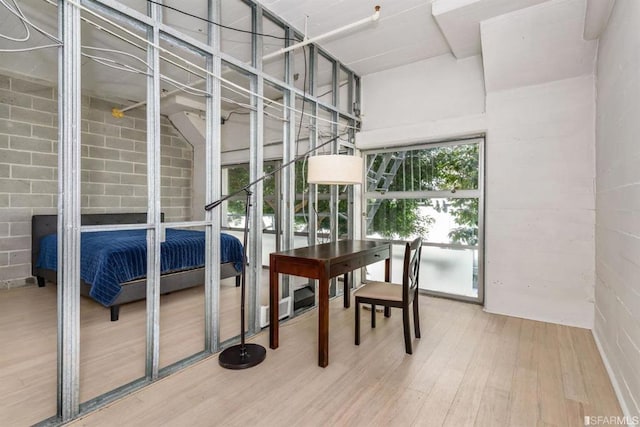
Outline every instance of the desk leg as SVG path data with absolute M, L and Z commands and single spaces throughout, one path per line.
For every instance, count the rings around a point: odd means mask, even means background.
M 343 293 L 344 300 L 343 304 L 344 308 L 350 308 L 350 296 L 349 283 L 349 279 L 350 273 L 345 273 L 343 279 L 344 279 L 343 284 L 344 284 Z M 353 275 L 351 272 L 351 277 L 353 277 Z
M 328 365 L 329 341 L 329 277 L 328 266 L 323 268 L 319 279 L 319 307 L 318 316 L 319 320 L 318 329 L 318 366 L 325 367 Z
M 391 246 L 390 248 L 390 256 L 385 261 L 385 282 L 391 282 Z M 384 309 L 384 316 L 388 318 L 389 317 L 391 316 L 391 310 L 389 306 L 385 306 Z
M 391 282 L 391 254 L 390 257 L 385 260 L 385 282 Z
M 274 267 L 275 265 L 273 258 L 270 261 L 271 266 L 270 271 L 270 285 L 269 289 L 270 303 L 270 324 L 269 328 L 270 336 L 270 348 L 274 349 L 278 348 L 279 344 L 279 276 Z

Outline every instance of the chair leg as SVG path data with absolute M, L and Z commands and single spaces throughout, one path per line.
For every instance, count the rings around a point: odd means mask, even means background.
M 412 354 L 412 348 L 410 328 L 409 307 L 403 307 L 403 325 L 405 345 L 405 349 L 407 354 Z
M 387 306 L 385 306 L 384 311 L 384 316 L 388 318 L 391 317 L 391 307 Z
M 371 306 L 371 328 L 375 328 L 376 326 L 376 306 L 377 305 L 373 304 Z
M 345 272 L 343 279 L 343 307 L 346 308 L 350 308 L 350 301 L 349 280 L 349 274 Z
M 416 291 L 416 294 L 413 303 L 413 307 L 414 325 L 416 339 L 421 337 L 420 329 L 419 312 L 418 296 Z
M 355 345 L 359 345 L 360 343 L 360 304 L 358 300 L 356 298 L 355 305 Z

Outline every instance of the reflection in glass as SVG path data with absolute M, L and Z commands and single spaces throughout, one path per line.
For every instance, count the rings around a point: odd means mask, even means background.
M 334 95 L 333 86 L 333 72 L 334 62 L 321 53 L 318 56 L 316 81 L 317 87 L 317 98 L 321 101 L 327 104 L 333 104 Z
M 285 42 L 286 34 L 284 27 L 265 16 L 263 18 L 263 32 L 266 36 L 263 39 L 263 55 L 267 56 L 285 47 L 286 46 Z M 276 55 L 263 61 L 263 71 L 274 78 L 284 81 L 285 79 L 285 55 Z
M 221 5 L 221 21 L 225 23 L 225 27 L 220 28 L 220 34 L 221 38 L 220 43 L 222 52 L 226 53 L 246 63 L 250 63 L 252 56 L 252 39 L 250 33 L 252 29 L 252 11 L 251 7 L 241 0 L 225 0 Z M 206 6 L 206 2 L 196 2 L 194 3 Z M 230 28 L 241 30 L 242 31 L 235 31 Z M 200 16 L 207 16 L 205 14 Z

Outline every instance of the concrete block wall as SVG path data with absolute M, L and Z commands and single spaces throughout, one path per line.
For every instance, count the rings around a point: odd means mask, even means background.
M 0 75 L 0 288 L 20 286 L 30 282 L 31 216 L 35 214 L 57 214 L 57 138 L 57 93 L 53 86 Z M 81 163 L 82 187 L 82 213 L 127 212 L 145 212 L 147 206 L 146 123 L 144 109 L 132 110 L 122 119 L 112 118 L 111 111 L 115 103 L 83 95 Z M 181 221 L 190 219 L 193 149 L 180 135 L 165 117 L 161 120 L 161 205 L 167 221 Z
M 594 333 L 623 409 L 627 415 L 640 417 L 640 154 L 640 80 L 637 73 L 640 68 L 640 34 L 637 28 L 640 21 L 640 2 L 633 0 L 617 0 L 607 27 L 600 40 L 597 67 L 596 166 L 596 249 L 595 320 Z

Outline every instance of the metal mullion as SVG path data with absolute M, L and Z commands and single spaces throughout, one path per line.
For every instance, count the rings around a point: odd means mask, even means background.
M 333 90 L 332 98 L 332 102 L 334 107 L 339 111 L 339 100 L 340 102 L 339 94 L 340 84 L 339 86 L 340 67 L 340 63 L 336 60 L 332 60 L 332 92 Z
M 362 108 L 361 101 L 361 82 L 360 77 L 352 73 L 353 82 L 355 87 L 354 94 L 354 99 L 352 107 L 352 114 L 358 117 L 358 122 L 359 124 L 361 110 Z
M 335 185 L 330 185 L 330 192 L 331 197 L 330 206 L 330 233 L 332 241 L 337 241 L 339 236 L 338 221 L 338 212 L 339 214 L 338 204 L 339 200 L 338 195 L 339 186 Z M 336 137 L 338 134 L 338 115 L 336 112 L 332 112 L 332 120 L 336 122 L 331 125 L 331 133 L 332 137 Z M 332 154 L 339 154 L 340 143 L 339 139 L 337 139 L 331 143 L 331 150 Z M 335 76 L 335 66 L 334 68 L 334 78 Z M 335 83 L 334 88 L 335 90 Z
M 355 103 L 354 96 L 354 73 L 350 70 L 343 68 L 347 74 L 348 83 L 347 84 L 347 112 L 353 116 L 354 110 L 354 101 Z
M 275 209 L 275 216 L 276 220 L 274 226 L 275 224 L 275 238 L 276 252 L 282 251 L 282 243 L 280 238 L 282 230 L 282 224 L 281 220 L 282 210 L 281 196 L 282 192 L 282 171 L 278 171 L 274 176 L 275 183 L 275 187 L 274 191 L 276 199 L 276 203 L 274 203 Z M 275 168 L 278 168 L 283 163 L 279 162 L 276 162 Z
M 471 303 L 480 304 L 483 302 L 476 297 L 466 296 L 468 295 L 454 294 L 444 292 L 419 288 L 419 293 L 430 296 L 453 299 L 460 301 Z
M 132 230 L 145 230 L 151 227 L 147 224 L 119 224 L 115 225 L 85 225 L 80 227 L 81 232 L 86 232 L 109 231 Z
M 485 204 L 485 137 L 479 141 L 478 182 L 480 192 L 478 210 L 478 290 L 478 303 L 484 303 L 484 257 L 485 244 L 484 240 L 485 236 L 484 224 Z
M 147 318 L 146 357 L 145 374 L 148 380 L 158 379 L 159 361 L 160 261 L 161 212 L 160 199 L 160 70 L 159 48 L 148 46 L 147 54 L 147 62 L 151 70 L 151 74 L 147 79 L 147 183 L 148 191 L 147 222 L 150 227 L 147 232 L 147 279 L 146 300 Z M 148 41 L 156 47 L 160 41 L 158 23 L 162 22 L 162 10 L 160 5 L 151 3 L 148 7 L 149 14 L 155 24 L 147 30 Z
M 253 208 L 251 214 L 249 245 L 250 272 L 249 276 L 248 301 L 248 331 L 251 335 L 260 329 L 259 316 L 260 290 L 262 263 L 262 233 L 263 203 L 263 182 L 259 181 L 253 188 Z M 251 104 L 256 109 L 250 113 L 250 182 L 257 180 L 264 175 L 263 153 L 264 137 L 264 103 L 263 98 L 256 96 L 251 96 Z M 254 60 L 254 64 L 258 69 L 262 69 L 263 38 L 253 34 L 252 39 L 252 48 Z M 262 9 L 259 5 L 252 8 L 252 26 L 254 33 L 262 33 Z M 252 76 L 251 81 L 251 90 L 261 96 L 264 92 L 264 79 L 259 76 Z
M 330 185 L 330 207 L 329 211 L 330 215 L 330 241 L 339 241 L 339 196 L 338 198 L 339 185 Z M 339 131 L 338 124 L 339 115 L 336 111 L 332 111 L 331 116 L 334 123 L 331 126 L 331 137 L 333 138 L 337 136 Z M 330 282 L 330 296 L 342 295 L 341 289 L 343 288 L 337 286 L 337 278 L 333 277 Z M 331 152 L 338 155 L 341 141 L 337 139 L 331 143 Z M 334 61 L 334 85 L 334 95 L 333 99 L 335 103 L 337 100 L 335 88 L 335 78 L 336 64 Z
M 317 218 L 315 214 L 317 210 L 318 196 L 318 188 L 316 184 L 308 184 L 309 188 L 308 195 L 308 225 L 307 229 L 309 234 L 308 239 L 309 245 L 314 245 L 318 242 Z M 309 91 L 311 95 L 317 94 L 318 54 L 318 50 L 316 46 L 312 44 L 310 48 L 309 57 Z M 318 144 L 318 124 L 316 118 L 319 110 L 317 102 L 311 101 L 312 115 L 309 122 L 310 127 L 309 132 L 309 149 L 311 150 L 316 148 Z
M 63 0 L 58 1 L 58 22 L 60 35 L 63 45 L 59 50 L 58 79 L 59 88 L 58 103 L 59 110 L 58 185 L 58 245 L 57 262 L 60 267 L 57 274 L 58 285 L 57 289 L 58 329 L 57 364 L 57 416 L 63 422 L 71 421 L 79 412 L 80 340 L 80 251 L 81 203 L 80 199 L 81 167 L 81 137 L 80 133 L 81 113 L 81 27 L 80 10 L 75 6 Z
M 191 228 L 205 226 L 209 223 L 205 220 L 202 221 L 185 221 L 169 222 L 165 222 L 161 224 L 162 228 L 166 229 L 167 228 Z
M 205 228 L 206 251 L 205 266 L 205 351 L 216 352 L 220 347 L 220 321 L 219 317 L 220 283 L 220 241 L 219 237 L 221 230 L 221 212 L 216 209 L 205 211 L 205 220 L 207 224 Z M 205 101 L 206 108 L 205 115 L 205 188 L 207 204 L 219 199 L 221 195 L 221 176 L 216 166 L 221 164 L 221 90 L 220 81 L 207 73 L 206 82 L 206 90 L 209 95 Z M 206 58 L 207 70 L 216 75 L 220 74 L 222 66 L 219 54 L 220 48 L 220 27 L 208 23 L 208 43 L 213 53 Z M 221 16 L 221 0 L 208 0 L 208 19 L 217 23 Z
M 285 77 L 289 87 L 284 91 L 285 107 L 285 116 L 287 120 L 284 124 L 283 133 L 283 164 L 291 161 L 295 156 L 296 121 L 295 106 L 295 93 L 292 88 L 294 69 L 294 52 L 287 52 L 285 55 Z M 282 250 L 287 250 L 293 248 L 294 244 L 294 230 L 295 178 L 295 164 L 282 170 L 282 187 L 283 193 L 282 208 Z M 282 283 L 282 297 L 286 297 L 292 295 L 293 289 L 291 289 L 292 283 L 288 275 L 284 275 Z M 289 45 L 293 32 L 291 28 L 287 27 L 286 32 L 287 41 L 285 45 Z
M 318 185 L 309 183 L 308 200 L 308 227 L 309 239 L 308 241 L 309 245 L 315 245 L 318 240 L 318 223 L 316 215 L 318 202 Z M 318 112 L 317 102 L 312 103 L 312 112 L 314 116 L 310 121 L 309 140 L 309 149 L 315 149 L 318 144 L 318 135 L 317 122 L 315 118 Z
M 143 29 L 153 26 L 154 22 L 153 18 L 116 0 L 80 0 L 80 4 L 95 11 L 99 11 L 119 19 L 118 15 L 124 15 L 136 21 L 136 24 Z M 129 22 L 127 23 L 131 24 L 133 23 Z
M 360 122 L 360 118 L 352 114 L 346 112 L 340 111 L 330 103 L 325 102 L 307 93 L 305 93 L 301 90 L 292 86 L 281 80 L 267 74 L 255 72 L 256 74 L 261 75 L 265 81 L 272 85 L 290 89 L 297 95 L 302 97 L 303 96 L 309 100 L 318 103 L 318 105 L 330 111 L 338 111 L 347 118 Z M 229 62 L 239 66 L 251 72 L 253 72 L 246 65 L 242 66 L 240 62 L 231 60 Z M 223 54 L 223 59 L 227 60 Z
M 251 74 L 255 74 L 263 78 L 266 82 L 292 90 L 296 95 L 308 97 L 319 105 L 331 111 L 338 111 L 346 117 L 360 123 L 360 118 L 348 111 L 344 112 L 330 103 L 305 95 L 303 91 L 281 80 L 267 74 L 253 66 L 249 65 L 230 55 L 213 49 L 200 41 L 192 38 L 163 23 L 158 23 L 157 25 L 160 31 L 174 37 L 176 40 L 181 41 L 196 48 L 202 52 L 211 54 Z M 144 25 L 151 25 L 152 20 L 148 17 L 135 10 L 125 6 L 115 0 L 81 0 L 81 4 L 86 7 L 91 7 L 94 9 L 99 9 L 104 13 L 121 21 L 122 14 L 134 20 L 139 27 L 144 29 Z M 330 60 L 335 61 L 334 57 L 323 50 L 319 49 L 317 45 L 311 44 L 315 47 L 320 50 L 325 57 Z M 278 19 L 273 21 L 279 23 L 283 21 Z M 220 73 L 214 74 L 222 77 Z M 346 69 L 351 72 L 352 70 Z
M 359 220 L 359 216 L 356 215 L 355 204 L 355 193 L 356 191 L 355 186 L 348 186 L 347 191 L 347 197 L 348 203 L 347 207 L 348 225 L 348 239 L 355 239 L 355 231 L 357 228 L 357 221 Z M 348 129 L 348 137 L 349 141 L 354 141 L 354 133 L 353 129 Z M 352 149 L 352 155 L 356 155 L 355 149 Z M 350 121 L 349 124 L 353 124 Z
M 454 139 L 456 140 L 449 139 L 423 143 L 419 143 L 414 145 L 408 145 L 400 147 L 385 147 L 377 149 L 371 149 L 363 151 L 363 154 L 367 155 L 372 154 L 380 154 L 389 152 L 406 151 L 410 151 L 452 146 L 467 145 L 475 143 L 479 143 L 485 139 L 483 137 L 473 136 L 473 137 Z
M 347 112 L 340 111 L 330 103 L 327 103 L 312 96 L 278 78 L 274 77 L 252 67 L 229 55 L 221 52 L 220 55 L 223 61 L 227 62 L 232 65 L 245 71 L 246 72 L 260 76 L 267 82 L 272 85 L 292 90 L 294 94 L 305 97 L 309 100 L 316 102 L 325 109 L 332 111 L 338 111 L 347 118 L 355 120 L 359 122 L 360 118 Z M 286 55 L 290 52 L 288 52 L 283 55 Z
M 377 192 L 365 192 L 365 199 L 432 199 L 436 198 L 457 199 L 465 199 L 480 198 L 480 190 L 457 190 L 456 192 L 452 192 L 449 190 L 445 190 L 441 191 L 392 191 L 383 193 Z
M 436 247 L 450 249 L 478 249 L 478 245 L 466 245 L 451 243 L 439 243 L 422 241 L 422 246 L 432 247 Z M 366 239 L 373 241 L 388 242 L 397 245 L 404 245 L 408 242 L 405 240 L 399 240 L 380 238 L 372 238 L 374 237 Z

